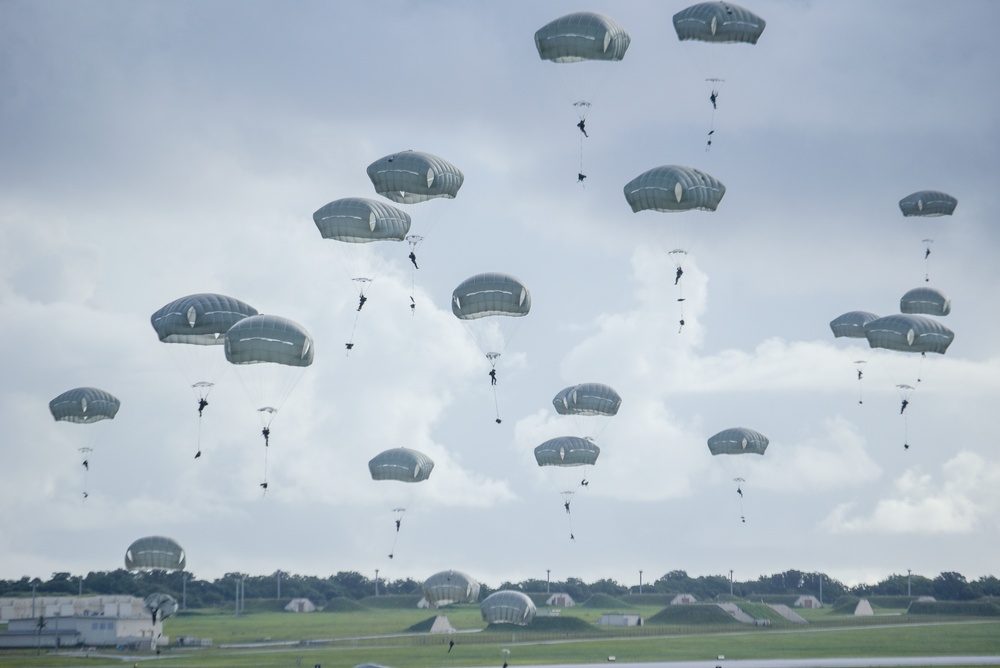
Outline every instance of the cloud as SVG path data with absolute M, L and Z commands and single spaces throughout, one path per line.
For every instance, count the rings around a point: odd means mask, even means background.
M 990 461 L 975 453 L 964 451 L 948 460 L 942 468 L 940 483 L 935 481 L 935 476 L 909 469 L 894 481 L 892 497 L 879 500 L 869 512 L 856 512 L 854 503 L 839 503 L 823 521 L 824 528 L 835 533 L 944 534 L 970 534 L 984 528 L 983 522 L 995 522 L 1000 505 L 1000 463 Z

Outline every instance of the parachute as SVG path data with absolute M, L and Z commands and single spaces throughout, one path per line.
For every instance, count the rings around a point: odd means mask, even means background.
M 368 166 L 367 172 L 377 193 L 396 203 L 414 204 L 437 198 L 455 199 L 464 181 L 464 175 L 459 169 L 450 163 L 432 154 L 408 150 L 380 158 Z
M 131 572 L 159 570 L 172 571 L 183 571 L 186 565 L 186 558 L 184 549 L 173 539 L 161 536 L 151 536 L 138 539 L 131 544 L 125 554 L 125 568 Z
M 534 40 L 540 59 L 561 65 L 558 69 L 568 96 L 577 112 L 580 141 L 580 163 L 577 183 L 583 183 L 586 178 L 583 161 L 583 141 L 588 135 L 586 125 L 587 117 L 602 85 L 605 71 L 602 65 L 622 61 L 630 43 L 630 37 L 627 31 L 612 19 L 599 13 L 585 11 L 572 13 L 549 22 L 535 33 Z
M 921 314 L 937 316 L 945 316 L 949 314 L 951 309 L 950 299 L 941 291 L 930 287 L 919 287 L 907 291 L 900 300 L 900 311 L 904 314 Z
M 81 387 L 66 391 L 53 399 L 49 403 L 50 412 L 55 420 L 81 424 L 90 424 L 106 420 L 114 419 L 120 407 L 120 401 L 108 392 L 92 387 Z
M 144 599 L 143 603 L 145 611 L 150 613 L 154 624 L 176 614 L 179 609 L 179 605 L 176 599 L 168 593 L 152 593 Z
M 50 411 L 55 421 L 77 424 L 92 424 L 114 419 L 120 407 L 120 400 L 104 390 L 91 387 L 78 387 L 62 393 L 49 402 Z M 89 471 L 93 452 L 96 445 L 97 433 L 92 433 L 89 441 L 78 449 L 83 458 L 81 464 L 84 470 L 84 488 L 82 493 L 84 499 L 89 498 L 88 483 Z
M 954 333 L 938 321 L 921 315 L 899 314 L 879 318 L 864 325 L 865 334 L 871 348 L 879 348 L 906 353 L 933 353 L 944 354 L 954 339 Z
M 624 188 L 624 196 L 634 212 L 648 210 L 662 212 L 672 212 L 696 210 L 715 211 L 724 195 L 726 190 L 725 186 L 715 178 L 700 170 L 691 167 L 672 165 L 665 165 L 645 171 L 627 183 Z
M 918 216 L 929 217 L 952 215 L 958 203 L 957 199 L 946 193 L 933 190 L 921 190 L 913 193 L 899 200 L 899 207 L 904 217 Z
M 464 175 L 458 168 L 445 160 L 429 153 L 408 150 L 382 157 L 368 166 L 367 173 L 377 193 L 396 203 L 413 204 L 442 199 L 454 199 L 464 182 Z M 412 264 L 411 283 L 415 284 L 415 274 L 417 266 L 416 250 L 430 229 L 434 220 L 431 216 L 424 216 L 422 234 L 413 234 L 406 237 L 410 247 L 409 258 Z M 415 313 L 414 295 L 411 291 L 411 313 Z
M 571 504 L 574 493 L 576 471 L 577 467 L 588 467 L 595 464 L 600 453 L 600 449 L 591 439 L 572 436 L 561 436 L 544 442 L 533 450 L 538 467 L 556 467 L 573 470 L 557 476 L 557 483 L 568 521 L 571 540 L 575 540 L 572 523 Z M 581 485 L 586 486 L 586 469 L 584 469 Z
M 766 26 L 764 19 L 741 7 L 729 2 L 706 2 L 693 5 L 673 15 L 673 22 L 679 41 L 691 40 L 714 43 L 737 43 L 756 44 Z
M 536 32 L 534 38 L 539 58 L 557 63 L 573 63 L 590 60 L 605 61 L 619 61 L 623 59 L 630 43 L 630 38 L 626 30 L 609 17 L 593 12 L 575 12 L 551 21 Z
M 864 311 L 850 311 L 839 316 L 830 322 L 830 326 L 835 338 L 849 338 L 866 339 L 864 328 L 866 324 L 878 319 L 876 314 Z M 859 386 L 859 396 L 858 403 L 863 404 L 862 386 L 863 372 L 866 360 L 856 360 L 854 364 Z
M 305 368 L 312 364 L 314 357 L 313 341 L 309 333 L 300 325 L 288 319 L 271 315 L 254 315 L 239 321 L 226 332 L 225 358 L 235 366 L 236 371 L 260 418 L 265 445 L 264 482 L 260 485 L 266 493 L 267 487 L 267 453 L 269 442 L 271 422 L 299 380 Z
M 368 462 L 369 470 L 373 480 L 392 480 L 409 483 L 421 482 L 428 479 L 434 467 L 434 463 L 429 457 L 418 451 L 401 447 L 384 451 Z
M 372 481 L 396 481 L 410 484 L 426 481 L 433 470 L 434 464 L 430 457 L 416 450 L 401 447 L 383 451 L 370 460 L 368 465 Z M 395 532 L 391 550 L 388 555 L 390 559 L 394 558 L 396 545 L 403 515 L 406 511 L 407 504 L 396 504 L 393 510 L 395 517 Z
M 215 347 L 224 344 L 226 332 L 238 321 L 258 313 L 256 309 L 238 299 L 214 293 L 200 293 L 183 297 L 167 304 L 156 311 L 149 317 L 160 341 L 171 345 L 167 347 L 181 372 L 187 380 L 197 399 L 199 422 L 197 459 L 201 454 L 201 423 L 202 411 L 208 404 L 207 397 L 228 366 L 223 352 Z
M 381 273 L 382 266 L 386 259 L 380 256 L 377 249 L 385 246 L 384 242 L 399 242 L 407 239 L 411 224 L 411 218 L 409 214 L 389 204 L 364 198 L 344 198 L 327 203 L 313 214 L 313 219 L 323 238 L 337 242 L 329 245 L 333 247 L 346 274 L 358 289 L 359 303 L 350 339 L 346 345 L 349 352 L 354 346 L 354 333 L 364 303 L 367 299 L 366 292 L 377 275 Z
M 570 436 L 563 436 L 546 441 L 535 448 L 534 453 L 539 467 L 552 466 L 567 467 L 586 466 L 595 464 L 601 449 L 593 442 L 585 438 Z
M 436 608 L 457 603 L 473 603 L 478 600 L 480 592 L 480 585 L 476 580 L 464 573 L 452 570 L 447 570 L 436 573 L 427 578 L 422 585 L 423 595 L 432 608 Z
M 713 456 L 732 455 L 739 457 L 750 454 L 764 455 L 770 440 L 762 434 L 754 430 L 742 427 L 735 427 L 722 430 L 708 439 L 707 443 L 709 450 Z M 739 497 L 741 521 L 745 523 L 745 514 L 743 508 L 743 484 L 746 482 L 743 463 L 739 459 L 733 467 L 734 476 L 733 480 L 737 483 L 737 492 Z
M 844 337 L 853 338 L 865 338 L 865 325 L 879 318 L 876 314 L 864 311 L 850 311 L 839 316 L 830 322 L 830 327 L 833 333 L 836 338 Z
M 922 315 L 898 314 L 880 318 L 867 324 L 865 330 L 870 347 L 891 351 L 883 357 L 889 367 L 901 400 L 900 414 L 904 420 L 904 449 L 909 449 L 908 430 L 908 415 L 905 411 L 910 402 L 910 397 L 922 381 L 926 372 L 925 366 L 934 360 L 927 357 L 926 353 L 944 354 L 954 339 L 954 332 L 936 320 Z
M 611 387 L 601 383 L 583 383 L 565 388 L 554 397 L 553 404 L 557 412 L 561 415 L 610 416 L 616 415 L 621 405 L 621 396 Z
M 723 198 L 726 188 L 721 182 L 706 173 L 691 167 L 675 165 L 665 165 L 645 171 L 624 185 L 624 195 L 633 212 L 650 211 L 670 213 L 696 210 L 715 211 Z M 676 266 L 675 284 L 678 288 L 677 299 L 680 306 L 680 332 L 684 324 L 683 266 L 688 254 L 683 248 L 676 248 L 668 253 Z M 680 225 L 674 225 L 672 233 L 673 242 L 684 241 L 685 235 L 680 232 Z
M 576 424 L 578 432 L 583 436 L 598 436 L 609 420 L 617 414 L 622 401 L 620 395 L 611 386 L 600 383 L 582 383 L 565 388 L 556 394 L 552 401 L 557 413 L 564 416 L 570 416 Z M 599 428 L 595 433 L 583 434 L 584 428 L 596 423 Z
M 943 216 L 949 216 L 953 214 L 958 202 L 956 198 L 944 192 L 932 190 L 922 190 L 910 194 L 899 201 L 899 207 L 904 217 L 910 217 L 931 218 Z M 930 245 L 934 240 L 930 238 L 924 238 L 925 282 L 929 282 L 929 268 L 931 251 Z
M 530 294 L 527 288 L 519 279 L 506 274 L 493 272 L 478 274 L 467 279 L 454 289 L 452 296 L 452 313 L 465 324 L 467 329 L 490 363 L 491 367 L 490 377 L 493 381 L 497 424 L 501 422 L 496 395 L 496 363 L 520 323 L 520 319 L 529 313 L 531 306 Z
M 673 16 L 673 22 L 679 41 L 701 43 L 705 48 L 699 50 L 694 69 L 701 72 L 710 90 L 708 98 L 712 106 L 711 122 L 705 151 L 711 150 L 715 131 L 714 120 L 722 88 L 726 80 L 744 60 L 744 54 L 732 52 L 731 45 L 755 45 L 766 26 L 765 20 L 748 10 L 728 2 L 703 2 L 682 10 Z
M 522 592 L 511 590 L 501 590 L 494 593 L 485 598 L 480 607 L 482 619 L 486 624 L 512 624 L 522 626 L 529 626 L 536 615 L 537 609 L 531 598 Z

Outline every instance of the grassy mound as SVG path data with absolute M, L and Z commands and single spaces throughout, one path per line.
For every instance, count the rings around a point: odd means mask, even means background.
M 610 595 L 598 593 L 591 596 L 582 604 L 582 607 L 593 609 L 619 610 L 632 607 L 623 601 Z
M 993 603 L 985 601 L 913 601 L 906 612 L 910 614 L 935 615 L 978 616 L 1000 616 L 1000 607 Z
M 834 602 L 833 607 L 834 612 L 841 614 L 846 614 L 853 615 L 854 612 L 860 600 L 857 596 L 846 595 L 840 597 Z
M 739 625 L 740 623 L 718 606 L 713 604 L 687 604 L 669 606 L 645 620 L 645 625 L 689 625 L 712 624 L 726 624 Z
M 413 625 L 405 629 L 405 632 L 418 633 L 429 633 L 438 615 L 434 615 Z
M 341 597 L 329 599 L 322 609 L 323 612 L 352 612 L 364 610 L 365 606 L 352 599 Z
M 515 630 L 519 633 L 523 632 L 544 633 L 564 633 L 587 632 L 592 634 L 595 630 L 595 626 L 579 618 L 569 616 L 565 617 L 555 616 L 557 617 L 535 617 L 529 626 L 522 626 L 507 624 L 491 624 L 487 626 L 486 631 L 504 632 L 508 633 Z
M 416 609 L 417 605 L 421 598 L 420 595 L 415 594 L 411 595 L 385 595 L 366 597 L 359 602 L 366 608 L 393 608 Z

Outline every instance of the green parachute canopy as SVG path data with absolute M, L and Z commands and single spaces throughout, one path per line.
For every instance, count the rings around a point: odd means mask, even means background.
M 730 2 L 703 2 L 691 6 L 673 15 L 673 24 L 679 40 L 692 40 L 716 43 L 737 43 L 756 44 L 766 26 L 766 22 L 754 13 Z
M 624 28 L 608 17 L 594 12 L 584 11 L 569 14 L 556 19 L 545 25 L 536 32 L 534 38 L 539 57 L 544 60 L 560 63 L 572 63 L 591 60 L 604 61 L 622 61 L 630 43 L 630 36 Z
M 428 153 L 408 150 L 383 157 L 368 165 L 367 172 L 377 193 L 397 203 L 414 204 L 437 198 L 455 199 L 464 181 L 464 175 L 458 168 L 443 159 Z
M 91 387 L 79 387 L 64 392 L 53 399 L 49 402 L 50 412 L 55 420 L 74 423 L 87 424 L 113 419 L 116 415 L 120 407 L 120 401 L 115 397 L 106 391 Z
M 624 186 L 624 196 L 634 212 L 649 210 L 663 212 L 673 212 L 694 210 L 715 211 L 723 198 L 726 188 L 721 182 L 706 173 L 691 167 L 672 165 L 665 165 L 645 171 Z

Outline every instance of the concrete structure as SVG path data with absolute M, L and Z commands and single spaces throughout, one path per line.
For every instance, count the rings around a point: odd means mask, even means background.
M 7 621 L 8 631 L 0 634 L 0 647 L 46 647 L 51 648 L 80 645 L 95 646 L 124 646 L 149 649 L 168 642 L 168 638 L 162 635 L 162 620 L 153 623 L 151 613 L 145 609 L 143 599 L 131 596 L 38 596 L 22 598 L 0 598 L 0 621 Z M 40 618 L 44 625 L 39 629 Z
M 874 612 L 871 605 L 867 599 L 861 599 L 858 603 L 853 614 L 856 616 L 873 616 Z
M 798 607 L 810 609 L 814 609 L 823 607 L 823 605 L 816 596 L 810 595 L 802 595 L 804 596 L 799 596 L 793 604 L 794 607 Z
M 689 594 L 678 594 L 670 601 L 670 605 L 691 604 L 695 603 L 697 600 L 693 595 Z
M 429 633 L 433 634 L 444 633 L 454 633 L 456 630 L 445 615 L 438 615 L 433 622 Z
M 642 626 L 643 622 L 642 617 L 636 614 L 614 613 L 603 613 L 597 624 L 601 626 Z
M 314 612 L 316 610 L 316 606 L 307 598 L 294 598 L 284 608 L 285 611 L 300 613 Z
M 806 619 L 799 615 L 786 605 L 782 604 L 769 604 L 769 607 L 776 612 L 789 621 L 803 624 L 808 623 Z
M 52 648 L 70 646 L 122 646 L 148 650 L 169 642 L 169 638 L 162 635 L 162 622 L 152 623 L 150 616 L 132 617 L 114 617 L 83 615 L 44 617 L 44 626 L 39 632 L 37 619 L 15 619 L 8 622 L 8 631 L 0 634 L 0 647 L 45 647 Z
M 546 606 L 568 607 L 572 607 L 576 605 L 574 599 L 567 593 L 554 593 L 549 596 L 546 601 Z

